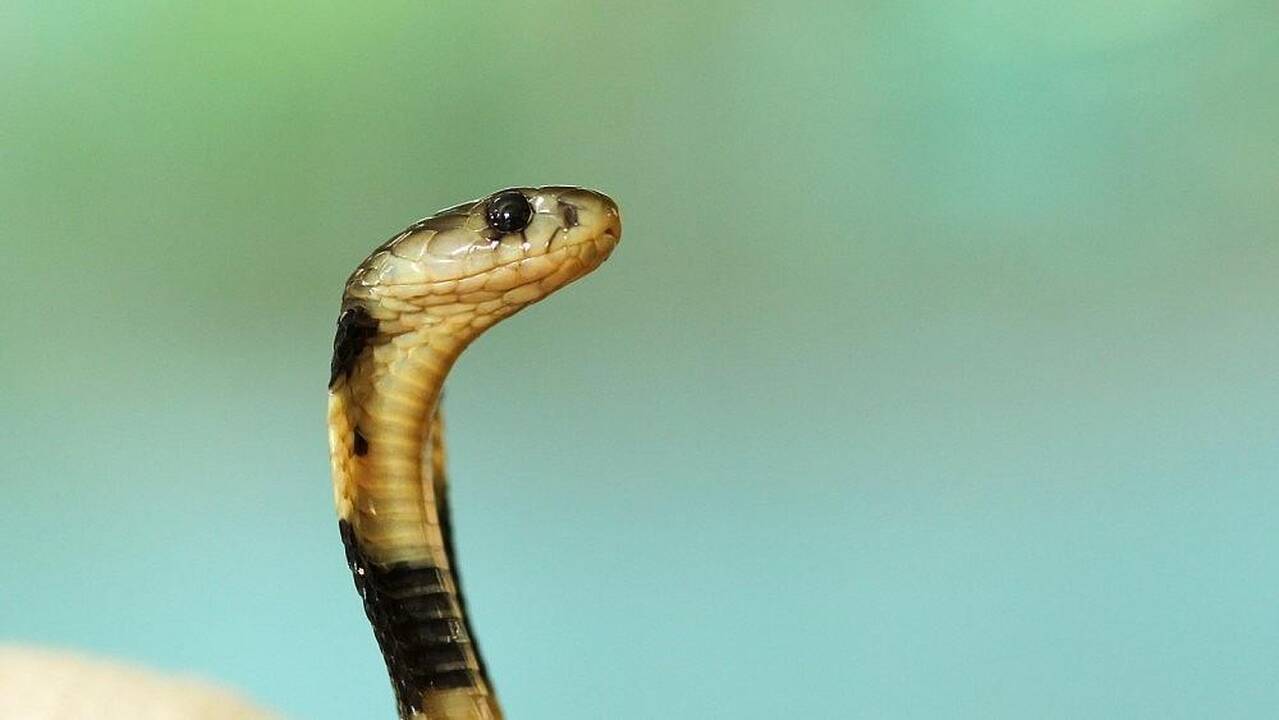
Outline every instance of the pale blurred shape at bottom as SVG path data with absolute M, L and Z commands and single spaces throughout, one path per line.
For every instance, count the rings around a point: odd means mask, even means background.
M 216 687 L 196 678 L 163 674 L 110 660 L 88 657 L 69 652 L 45 649 L 0 646 L 0 720 L 226 720 L 230 719 L 259 720 L 275 719 L 280 717 L 253 705 L 233 692 Z

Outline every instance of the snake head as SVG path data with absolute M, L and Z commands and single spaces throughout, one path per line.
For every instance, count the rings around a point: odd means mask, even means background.
M 344 304 L 361 306 L 378 323 L 381 334 L 438 330 L 465 343 L 491 324 L 542 298 L 594 269 L 607 258 L 620 239 L 621 223 L 617 205 L 604 194 L 573 186 L 507 188 L 481 199 L 454 206 L 416 222 L 376 249 L 356 270 L 347 282 Z

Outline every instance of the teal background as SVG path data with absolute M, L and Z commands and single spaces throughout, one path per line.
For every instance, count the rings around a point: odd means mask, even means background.
M 295 718 L 392 717 L 392 694 L 342 559 L 331 502 L 324 429 L 325 381 L 337 301 L 345 276 L 372 247 L 420 215 L 510 184 L 573 183 L 604 188 L 623 205 L 625 240 L 600 272 L 491 332 L 460 360 L 445 402 L 463 567 L 484 651 L 511 718 L 1268 718 L 1279 704 L 1279 484 L 1279 328 L 1279 9 L 1272 3 L 1191 1 L 782 3 L 323 3 L 8 2 L 0 9 L 0 253 L 5 279 L 0 315 L 1 639 L 76 648 L 213 678 Z

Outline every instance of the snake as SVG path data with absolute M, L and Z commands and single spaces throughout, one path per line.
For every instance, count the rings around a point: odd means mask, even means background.
M 370 253 L 349 276 L 341 298 L 330 366 L 327 425 L 335 505 L 347 562 L 386 666 L 400 717 L 405 720 L 500 720 L 504 715 L 476 641 L 460 584 L 450 515 L 440 401 L 446 377 L 462 351 L 491 326 L 591 272 L 607 259 L 622 237 L 618 205 L 602 192 L 571 186 L 512 187 L 440 211 L 406 227 Z

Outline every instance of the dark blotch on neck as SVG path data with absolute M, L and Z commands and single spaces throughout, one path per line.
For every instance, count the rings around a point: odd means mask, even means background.
M 364 351 L 368 343 L 377 333 L 378 323 L 362 306 L 354 305 L 344 309 L 338 318 L 334 341 L 329 388 L 333 387 L 339 378 L 348 376 L 360 354 Z

